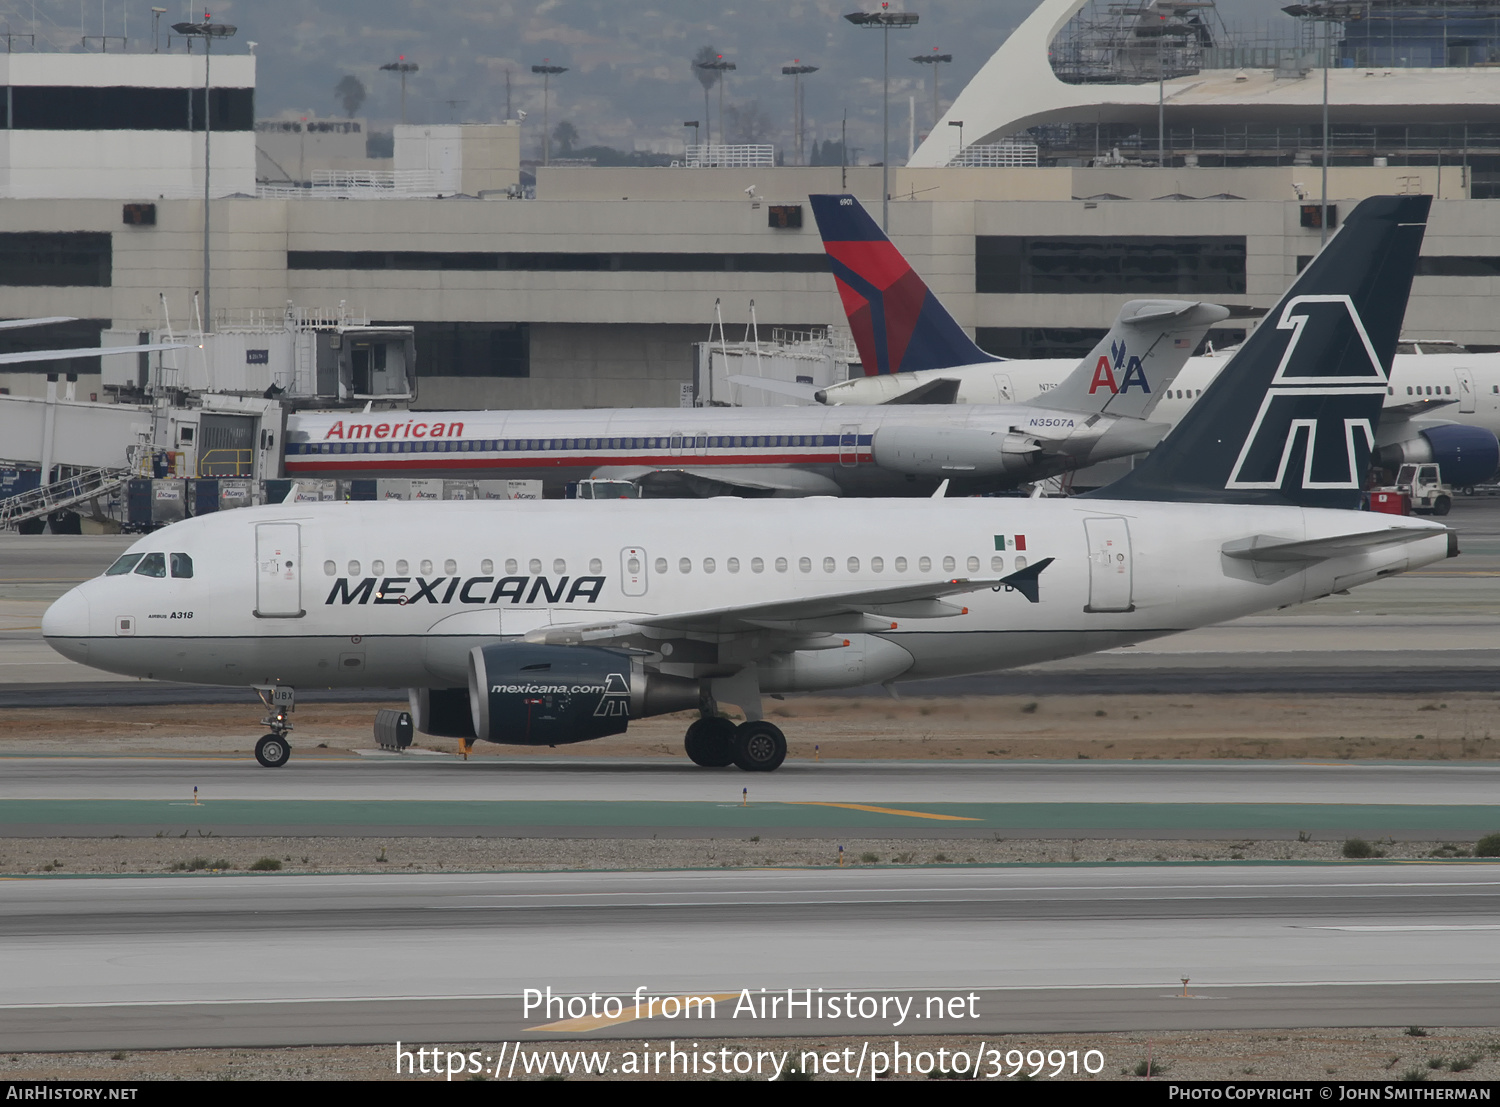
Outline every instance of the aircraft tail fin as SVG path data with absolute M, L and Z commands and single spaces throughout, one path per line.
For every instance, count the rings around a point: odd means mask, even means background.
M 812 195 L 809 199 L 822 237 L 836 284 L 867 375 L 947 368 L 1002 360 L 982 351 L 956 322 L 853 195 Z
M 1073 411 L 1094 412 L 1147 419 L 1211 326 L 1229 316 L 1228 310 L 1215 304 L 1177 300 L 1131 300 L 1124 304 L 1109 332 L 1061 383 L 1032 402 L 1038 406 Z
M 1431 203 L 1431 196 L 1377 196 L 1362 201 L 1174 429 L 1142 463 L 1120 480 L 1087 496 L 1106 499 L 1190 502 L 1232 502 L 1357 509 Z

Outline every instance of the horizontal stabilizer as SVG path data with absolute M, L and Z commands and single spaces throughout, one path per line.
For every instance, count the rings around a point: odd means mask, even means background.
M 816 386 L 800 383 L 743 374 L 733 374 L 727 379 L 733 384 L 799 399 L 809 403 L 817 402 L 816 394 L 818 390 Z
M 947 405 L 956 403 L 961 381 L 955 379 L 939 378 L 924 383 L 884 401 L 884 405 L 905 405 L 924 404 Z
M 1006 586 L 1020 592 L 1031 603 L 1035 604 L 1039 602 L 1039 584 L 1038 580 L 1040 573 L 1053 563 L 1054 558 L 1050 557 L 1001 578 L 995 589 Z
M 1307 540 L 1291 540 L 1263 534 L 1227 543 L 1222 548 L 1223 555 L 1237 560 L 1269 562 L 1313 562 L 1337 558 L 1422 540 L 1446 532 L 1438 529 L 1384 528 L 1379 530 Z

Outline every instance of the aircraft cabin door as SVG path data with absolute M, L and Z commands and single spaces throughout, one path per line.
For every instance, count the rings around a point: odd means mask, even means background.
M 621 550 L 621 572 L 622 590 L 625 596 L 644 596 L 648 586 L 647 566 L 648 562 L 646 552 L 639 547 L 628 547 Z
M 852 467 L 858 464 L 859 457 L 858 452 L 859 432 L 860 428 L 858 424 L 842 425 L 839 440 L 839 461 L 841 466 Z
M 1120 517 L 1097 517 L 1084 520 L 1089 552 L 1090 578 L 1089 600 L 1084 611 L 1092 613 L 1127 612 L 1135 610 L 1132 600 L 1132 556 L 1127 521 Z
M 997 403 L 1008 403 L 1014 401 L 1014 391 L 1011 379 L 1008 374 L 994 374 Z
M 1454 369 L 1457 379 L 1460 413 L 1472 413 L 1476 411 L 1476 392 L 1472 372 L 1469 368 L 1461 367 Z
M 256 569 L 256 601 L 255 616 L 262 618 L 296 618 L 304 615 L 300 595 L 300 528 L 299 524 L 270 523 L 256 525 L 257 564 Z

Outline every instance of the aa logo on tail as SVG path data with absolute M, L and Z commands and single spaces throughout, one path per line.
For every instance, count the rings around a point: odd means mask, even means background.
M 1373 348 L 1361 318 L 1348 295 L 1305 295 L 1290 299 L 1275 326 L 1292 332 L 1233 469 L 1225 489 L 1281 489 L 1300 445 L 1302 452 L 1301 488 L 1309 490 L 1359 489 L 1374 445 L 1374 422 L 1387 391 L 1387 374 Z
M 1111 356 L 1100 355 L 1088 391 L 1089 395 L 1094 395 L 1100 388 L 1105 388 L 1113 395 L 1126 393 L 1133 384 L 1147 394 L 1151 391 L 1139 356 L 1128 355 L 1125 342 L 1111 342 Z M 1123 371 L 1117 379 L 1116 371 Z
M 618 673 L 611 673 L 607 676 L 604 692 L 594 713 L 594 717 L 629 717 L 630 693 L 628 685 L 623 675 Z

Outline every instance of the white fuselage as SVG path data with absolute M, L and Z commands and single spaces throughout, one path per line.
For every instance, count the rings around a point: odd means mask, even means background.
M 86 582 L 59 600 L 46 614 L 43 634 L 60 653 L 94 667 L 133 676 L 223 684 L 454 687 L 464 684 L 469 650 L 549 625 L 692 613 L 954 578 L 994 579 L 1047 557 L 1055 559 L 1039 577 L 1040 602 L 987 587 L 954 598 L 967 612 L 943 617 L 893 617 L 889 629 L 808 624 L 804 649 L 775 649 L 775 635 L 741 627 L 723 634 L 658 632 L 657 668 L 684 677 L 722 676 L 754 661 L 765 693 L 980 672 L 1100 650 L 1308 600 L 1448 556 L 1448 531 L 1427 521 L 1331 510 L 1102 500 L 799 500 L 775 502 L 711 499 L 691 505 L 656 501 L 289 504 L 237 510 L 187 520 L 142 538 L 129 552 L 188 555 L 192 576 L 105 575 Z M 1260 536 L 1298 542 L 1385 527 L 1430 531 L 1430 537 L 1258 575 L 1222 555 L 1223 546 Z
M 1421 400 L 1452 402 L 1434 407 L 1429 416 L 1436 420 L 1480 427 L 1500 436 L 1500 353 L 1395 354 L 1385 406 L 1394 409 Z M 998 394 L 1021 404 L 1055 388 L 1077 365 L 1069 359 L 1032 359 L 855 379 L 826 390 L 827 402 L 847 408 L 881 403 L 934 379 L 959 380 L 958 403 L 995 404 Z M 1233 362 L 1230 355 L 1211 355 L 1189 358 L 1152 413 L 1152 421 L 1174 426 L 1215 378 Z

